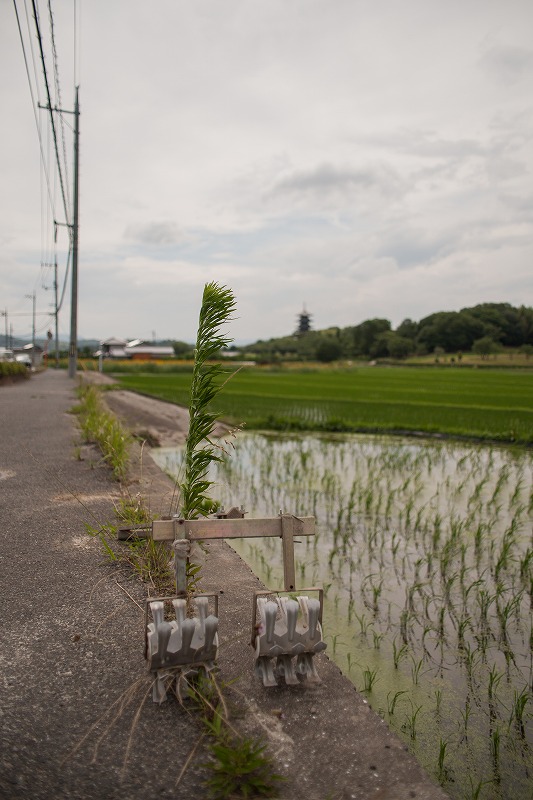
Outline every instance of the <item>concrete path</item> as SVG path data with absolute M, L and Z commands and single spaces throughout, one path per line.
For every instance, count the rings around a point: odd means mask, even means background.
M 21 383 L 0 387 L 0 606 L 2 610 L 0 668 L 0 798 L 62 799 L 147 798 L 178 797 L 182 800 L 208 797 L 204 785 L 206 752 L 199 748 L 177 789 L 176 780 L 201 731 L 196 717 L 187 715 L 175 700 L 157 707 L 149 697 L 150 681 L 142 654 L 142 604 L 145 590 L 128 567 L 107 560 L 97 539 L 89 537 L 86 529 L 113 520 L 113 503 L 120 492 L 94 449 L 80 446 L 74 417 L 68 413 L 75 402 L 74 386 L 65 373 L 49 370 Z M 327 658 L 321 657 L 317 665 L 324 682 L 316 689 L 264 689 L 252 673 L 253 653 L 248 642 L 252 593 L 260 584 L 227 544 L 211 545 L 203 569 L 203 589 L 220 591 L 221 679 L 237 680 L 230 697 L 243 713 L 237 723 L 245 731 L 265 737 L 278 769 L 288 778 L 281 791 L 282 799 L 439 800 L 447 796 L 430 781 L 404 747 Z M 172 486 L 145 457 L 142 482 L 130 489 L 152 492 L 152 503 L 164 504 L 172 494 Z
M 100 543 L 86 534 L 86 525 L 95 526 L 113 519 L 113 500 L 119 494 L 107 468 L 89 448 L 84 450 L 84 460 L 76 460 L 75 445 L 78 439 L 75 419 L 68 412 L 75 402 L 73 385 L 64 372 L 46 371 L 22 383 L 0 387 L 0 571 L 1 643 L 0 798 L 13 798 L 160 798 L 176 796 L 175 780 L 199 732 L 197 722 L 188 718 L 174 702 L 159 707 L 146 701 L 134 732 L 133 719 L 148 691 L 149 680 L 142 655 L 142 613 L 123 589 L 142 602 L 143 589 L 127 568 L 115 566 L 103 556 Z M 193 765 L 180 786 L 180 797 L 202 797 L 198 790 L 203 776 Z M 131 701 L 123 710 L 119 705 L 121 697 Z

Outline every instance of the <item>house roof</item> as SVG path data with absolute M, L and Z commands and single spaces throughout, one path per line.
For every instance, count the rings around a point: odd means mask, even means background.
M 111 337 L 107 339 L 100 342 L 100 346 L 113 346 L 124 347 L 128 344 L 127 340 L 115 337 Z
M 174 349 L 170 346 L 146 345 L 142 344 L 133 346 L 129 345 L 126 349 L 126 353 L 133 354 L 137 353 L 139 354 L 162 355 L 174 355 Z

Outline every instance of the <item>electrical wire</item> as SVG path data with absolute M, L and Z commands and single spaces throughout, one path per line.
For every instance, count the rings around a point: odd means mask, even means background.
M 79 86 L 79 65 L 80 51 L 81 49 L 79 41 L 80 30 L 79 17 L 81 14 L 81 9 L 78 15 L 78 5 L 77 0 L 74 0 L 74 15 L 73 38 L 73 86 Z
M 17 7 L 16 0 L 13 0 L 19 34 L 22 47 L 23 55 L 30 93 L 32 101 L 32 105 L 39 143 L 41 158 L 45 174 L 49 199 L 53 209 L 54 207 L 54 201 L 52 195 L 50 184 L 50 178 L 47 170 L 41 131 L 37 112 L 38 100 L 36 104 L 31 78 L 24 40 Z
M 38 41 L 47 99 L 48 104 L 47 108 L 49 112 L 52 131 L 61 191 L 66 222 L 69 224 L 70 218 L 67 202 L 64 182 L 61 162 L 56 128 L 53 114 L 54 110 L 51 97 L 47 71 L 44 54 L 43 43 L 36 4 L 36 0 L 31 0 L 34 14 L 34 18 Z
M 57 51 L 55 40 L 54 22 L 51 4 L 51 0 L 48 0 L 48 5 L 50 25 L 50 31 L 53 59 L 54 80 L 56 93 L 56 105 L 58 109 L 62 108 L 59 74 Z M 63 153 L 63 160 L 66 182 L 66 192 L 68 205 L 70 209 L 71 202 L 69 188 L 68 163 L 66 150 L 65 131 L 63 114 L 59 113 L 60 124 Z
M 49 203 L 46 204 L 52 212 L 54 229 L 54 263 L 57 263 L 57 226 L 55 208 L 56 204 L 55 199 L 58 177 L 60 185 L 66 222 L 69 232 L 69 246 L 67 260 L 60 301 L 54 312 L 45 312 L 48 318 L 44 326 L 39 328 L 39 332 L 49 326 L 49 319 L 53 320 L 61 309 L 64 301 L 70 270 L 73 242 L 72 226 L 69 221 L 70 196 L 68 190 L 68 161 L 66 151 L 66 141 L 63 115 L 60 112 L 62 154 L 63 160 L 61 158 L 57 133 L 53 113 L 61 110 L 61 93 L 53 14 L 50 0 L 48 2 L 53 60 L 54 82 L 56 97 L 56 107 L 53 107 L 44 53 L 44 49 L 36 0 L 31 0 L 47 99 L 46 109 L 49 113 L 50 123 L 48 129 L 48 153 L 45 154 L 42 129 L 36 109 L 39 105 L 39 82 L 35 54 L 33 48 L 27 4 L 24 0 L 24 5 L 35 79 L 35 92 L 32 83 L 29 63 L 16 0 L 13 0 L 28 82 L 38 137 L 41 156 L 41 181 L 44 174 Z M 49 239 L 44 242 L 44 200 L 41 182 L 41 225 L 41 265 L 33 290 L 44 276 L 44 270 L 50 266 L 52 250 Z M 74 0 L 74 74 L 76 78 L 78 50 L 77 43 L 77 6 Z M 52 133 L 57 168 L 54 172 L 54 192 L 52 188 L 50 178 L 51 149 L 50 138 L 50 129 Z M 46 229 L 49 229 L 50 219 L 48 214 Z M 67 180 L 67 189 L 65 190 L 64 174 Z M 36 93 L 38 98 L 37 104 L 35 98 Z
M 62 289 L 61 298 L 57 308 L 57 314 L 61 309 L 63 302 L 65 294 L 70 267 L 72 251 L 72 245 L 68 252 L 67 263 L 63 285 Z
M 41 99 L 39 91 L 39 80 L 37 64 L 33 42 L 33 37 L 31 32 L 32 28 L 29 15 L 27 4 L 27 0 L 24 0 L 24 9 L 26 21 L 26 25 L 28 33 L 28 39 L 30 47 L 31 56 L 33 71 L 39 102 Z

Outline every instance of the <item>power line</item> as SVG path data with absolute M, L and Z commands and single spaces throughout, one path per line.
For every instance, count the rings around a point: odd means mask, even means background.
M 70 221 L 62 170 L 56 128 L 53 113 L 54 109 L 52 102 L 44 53 L 42 37 L 39 22 L 37 9 L 35 0 L 31 0 L 34 14 L 34 18 L 39 46 L 45 86 L 48 104 L 47 108 L 49 112 L 57 164 L 66 222 Z
M 30 45 L 30 49 L 32 60 L 33 72 L 38 95 L 40 102 L 39 85 L 39 81 L 38 72 L 34 48 L 33 43 L 33 39 L 31 31 L 32 27 L 30 23 L 29 13 L 28 11 L 27 0 L 24 0 L 24 9 L 26 21 L 26 25 L 28 33 L 28 40 Z
M 78 42 L 79 33 L 78 10 L 77 0 L 74 0 L 74 15 L 73 38 L 73 82 L 74 86 L 79 85 L 78 75 L 79 69 L 78 61 L 79 57 L 79 50 L 80 48 Z
M 57 308 L 57 314 L 61 309 L 65 294 L 70 267 L 72 250 L 72 247 L 69 247 L 67 260 L 67 264 L 65 274 L 62 290 L 61 297 L 59 304 Z
M 37 113 L 38 101 L 36 102 L 31 80 L 31 78 L 24 40 L 17 7 L 16 0 L 13 0 L 17 23 L 22 49 L 26 72 L 28 80 L 29 88 L 32 101 L 32 105 L 39 143 L 42 163 L 45 175 L 49 199 L 53 210 L 54 208 L 54 200 L 52 194 L 46 160 L 45 157 L 41 130 Z
M 65 217 L 65 225 L 69 230 L 69 248 L 60 302 L 57 304 L 57 276 L 54 280 L 56 294 L 55 313 L 46 312 L 47 318 L 57 318 L 64 301 L 71 265 L 71 258 L 75 262 L 76 226 L 71 224 L 69 210 L 71 201 L 68 180 L 68 163 L 66 143 L 64 113 L 74 113 L 76 117 L 75 135 L 78 128 L 79 107 L 78 102 L 78 88 L 76 88 L 76 107 L 74 112 L 65 112 L 61 107 L 61 92 L 55 32 L 54 16 L 52 9 L 51 0 L 47 1 L 50 29 L 50 34 L 56 106 L 52 104 L 51 87 L 45 57 L 45 49 L 37 5 L 39 0 L 31 0 L 46 94 L 47 104 L 42 106 L 35 99 L 35 94 L 39 98 L 39 81 L 35 54 L 33 49 L 27 0 L 24 0 L 24 4 L 35 79 L 35 92 L 33 87 L 29 63 L 16 0 L 13 0 L 22 48 L 40 147 L 42 171 L 45 177 L 50 209 L 53 215 L 52 221 L 47 213 L 46 229 L 53 220 L 54 230 L 53 247 L 48 237 L 41 236 L 41 267 L 34 286 L 34 295 L 36 287 L 51 259 L 51 251 L 54 250 L 54 263 L 57 264 L 57 229 L 62 223 L 58 222 L 55 211 L 55 190 L 59 179 Z M 42 128 L 36 112 L 36 106 L 48 110 L 50 122 L 48 129 L 47 155 L 45 149 Z M 77 13 L 76 0 L 74 0 L 74 50 L 75 54 L 74 74 L 76 74 L 78 52 L 76 19 Z M 54 172 L 54 192 L 51 185 L 51 153 L 50 130 L 52 135 L 57 168 Z M 60 137 L 58 135 L 54 112 L 60 113 Z M 41 213 L 41 223 L 44 228 L 45 215 Z M 41 189 L 41 201 L 43 205 L 45 201 Z M 74 216 L 76 219 L 76 201 L 74 202 Z M 62 153 L 61 157 L 59 137 L 61 141 Z M 76 141 L 75 154 L 78 146 Z M 48 320 L 43 327 L 48 326 Z
M 51 5 L 51 0 L 48 0 L 48 5 L 50 24 L 50 32 L 53 60 L 54 80 L 56 92 L 56 104 L 59 109 L 62 107 L 57 53 L 55 39 L 53 15 Z M 68 204 L 70 209 L 69 179 L 68 172 L 68 163 L 66 149 L 64 122 L 61 112 L 59 116 L 60 120 L 61 134 L 63 153 L 63 158 L 66 180 L 66 192 Z

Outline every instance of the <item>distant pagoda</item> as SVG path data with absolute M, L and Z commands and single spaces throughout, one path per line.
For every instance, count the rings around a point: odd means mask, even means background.
M 307 334 L 311 329 L 311 321 L 312 317 L 310 313 L 306 311 L 305 304 L 302 311 L 297 317 L 297 325 L 296 336 L 301 336 Z

